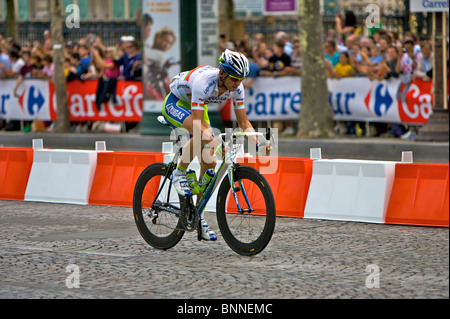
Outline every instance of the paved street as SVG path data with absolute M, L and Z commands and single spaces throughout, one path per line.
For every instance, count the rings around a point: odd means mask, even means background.
M 84 206 L 5 201 L 0 201 L 0 298 L 229 298 L 233 299 L 284 298 L 449 298 L 449 228 L 382 225 L 362 223 L 278 218 L 275 233 L 269 246 L 259 255 L 250 258 L 236 255 L 221 238 L 214 215 L 208 214 L 207 219 L 220 238 L 216 243 L 198 242 L 193 234 L 187 234 L 177 246 L 168 251 L 155 250 L 146 244 L 135 227 L 130 208 L 97 206 Z M 78 278 L 79 288 L 75 288 Z

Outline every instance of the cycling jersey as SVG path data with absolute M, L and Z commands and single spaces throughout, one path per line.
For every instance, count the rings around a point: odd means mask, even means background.
M 176 97 L 190 106 L 190 110 L 204 110 L 206 105 L 210 103 L 222 103 L 232 98 L 233 105 L 236 110 L 245 108 L 244 103 L 245 95 L 242 82 L 236 91 L 232 92 L 228 91 L 219 96 L 218 80 L 219 76 L 219 69 L 206 65 L 203 66 L 200 66 L 190 71 L 183 72 L 174 77 L 170 85 L 170 90 Z

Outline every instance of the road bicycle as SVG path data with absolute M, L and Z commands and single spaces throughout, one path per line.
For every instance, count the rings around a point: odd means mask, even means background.
M 207 186 L 198 202 L 194 205 L 194 198 L 178 195 L 171 182 L 171 174 L 176 168 L 182 152 L 181 134 L 175 130 L 174 157 L 170 163 L 154 163 L 143 170 L 136 183 L 133 198 L 133 207 L 134 217 L 138 230 L 145 241 L 154 248 L 165 250 L 172 248 L 181 240 L 185 232 L 192 232 L 197 230 L 198 240 L 202 239 L 201 234 L 200 215 L 204 210 L 214 191 L 218 188 L 216 207 L 217 220 L 221 235 L 229 247 L 239 255 L 252 256 L 258 254 L 267 246 L 274 232 L 276 217 L 276 210 L 274 197 L 270 186 L 264 176 L 254 168 L 238 164 L 236 160 L 236 154 L 242 145 L 237 143 L 237 139 L 253 135 L 258 135 L 264 137 L 265 143 L 270 143 L 273 136 L 270 128 L 264 133 L 253 132 L 249 133 L 228 131 L 221 135 L 223 155 L 216 173 Z M 163 116 L 159 116 L 158 121 L 163 124 L 168 125 Z

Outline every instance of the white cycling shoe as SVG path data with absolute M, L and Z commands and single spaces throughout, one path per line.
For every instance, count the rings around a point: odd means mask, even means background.
M 209 227 L 207 224 L 205 219 L 202 219 L 200 220 L 202 229 L 201 230 L 202 235 L 202 239 L 208 241 L 215 241 L 217 240 L 217 236 L 215 234 Z
M 193 195 L 188 184 L 187 180 L 186 175 L 174 175 L 173 173 L 171 177 L 172 183 L 177 193 L 182 196 L 190 197 Z

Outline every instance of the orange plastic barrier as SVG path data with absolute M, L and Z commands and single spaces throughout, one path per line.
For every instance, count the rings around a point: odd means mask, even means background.
M 99 152 L 97 159 L 97 166 L 89 198 L 89 204 L 97 205 L 126 206 L 131 207 L 132 203 L 135 184 L 141 172 L 149 165 L 158 162 L 163 162 L 164 153 L 149 153 L 127 152 Z
M 272 174 L 263 174 L 267 180 L 272 190 L 276 204 L 277 216 L 292 217 L 303 218 L 307 198 L 312 174 L 312 166 L 313 160 L 308 158 L 270 157 L 263 157 L 261 161 L 251 158 L 239 158 L 238 162 L 243 165 L 247 165 L 253 167 L 259 171 L 264 171 L 260 168 L 270 165 L 278 165 L 276 172 Z M 234 200 L 230 200 L 229 202 L 231 205 Z
M 385 221 L 388 224 L 401 224 L 449 227 L 449 164 L 407 163 L 396 165 L 395 177 Z
M 29 148 L 0 148 L 0 199 L 7 200 L 24 200 L 25 193 L 32 165 L 33 161 L 33 149 Z

